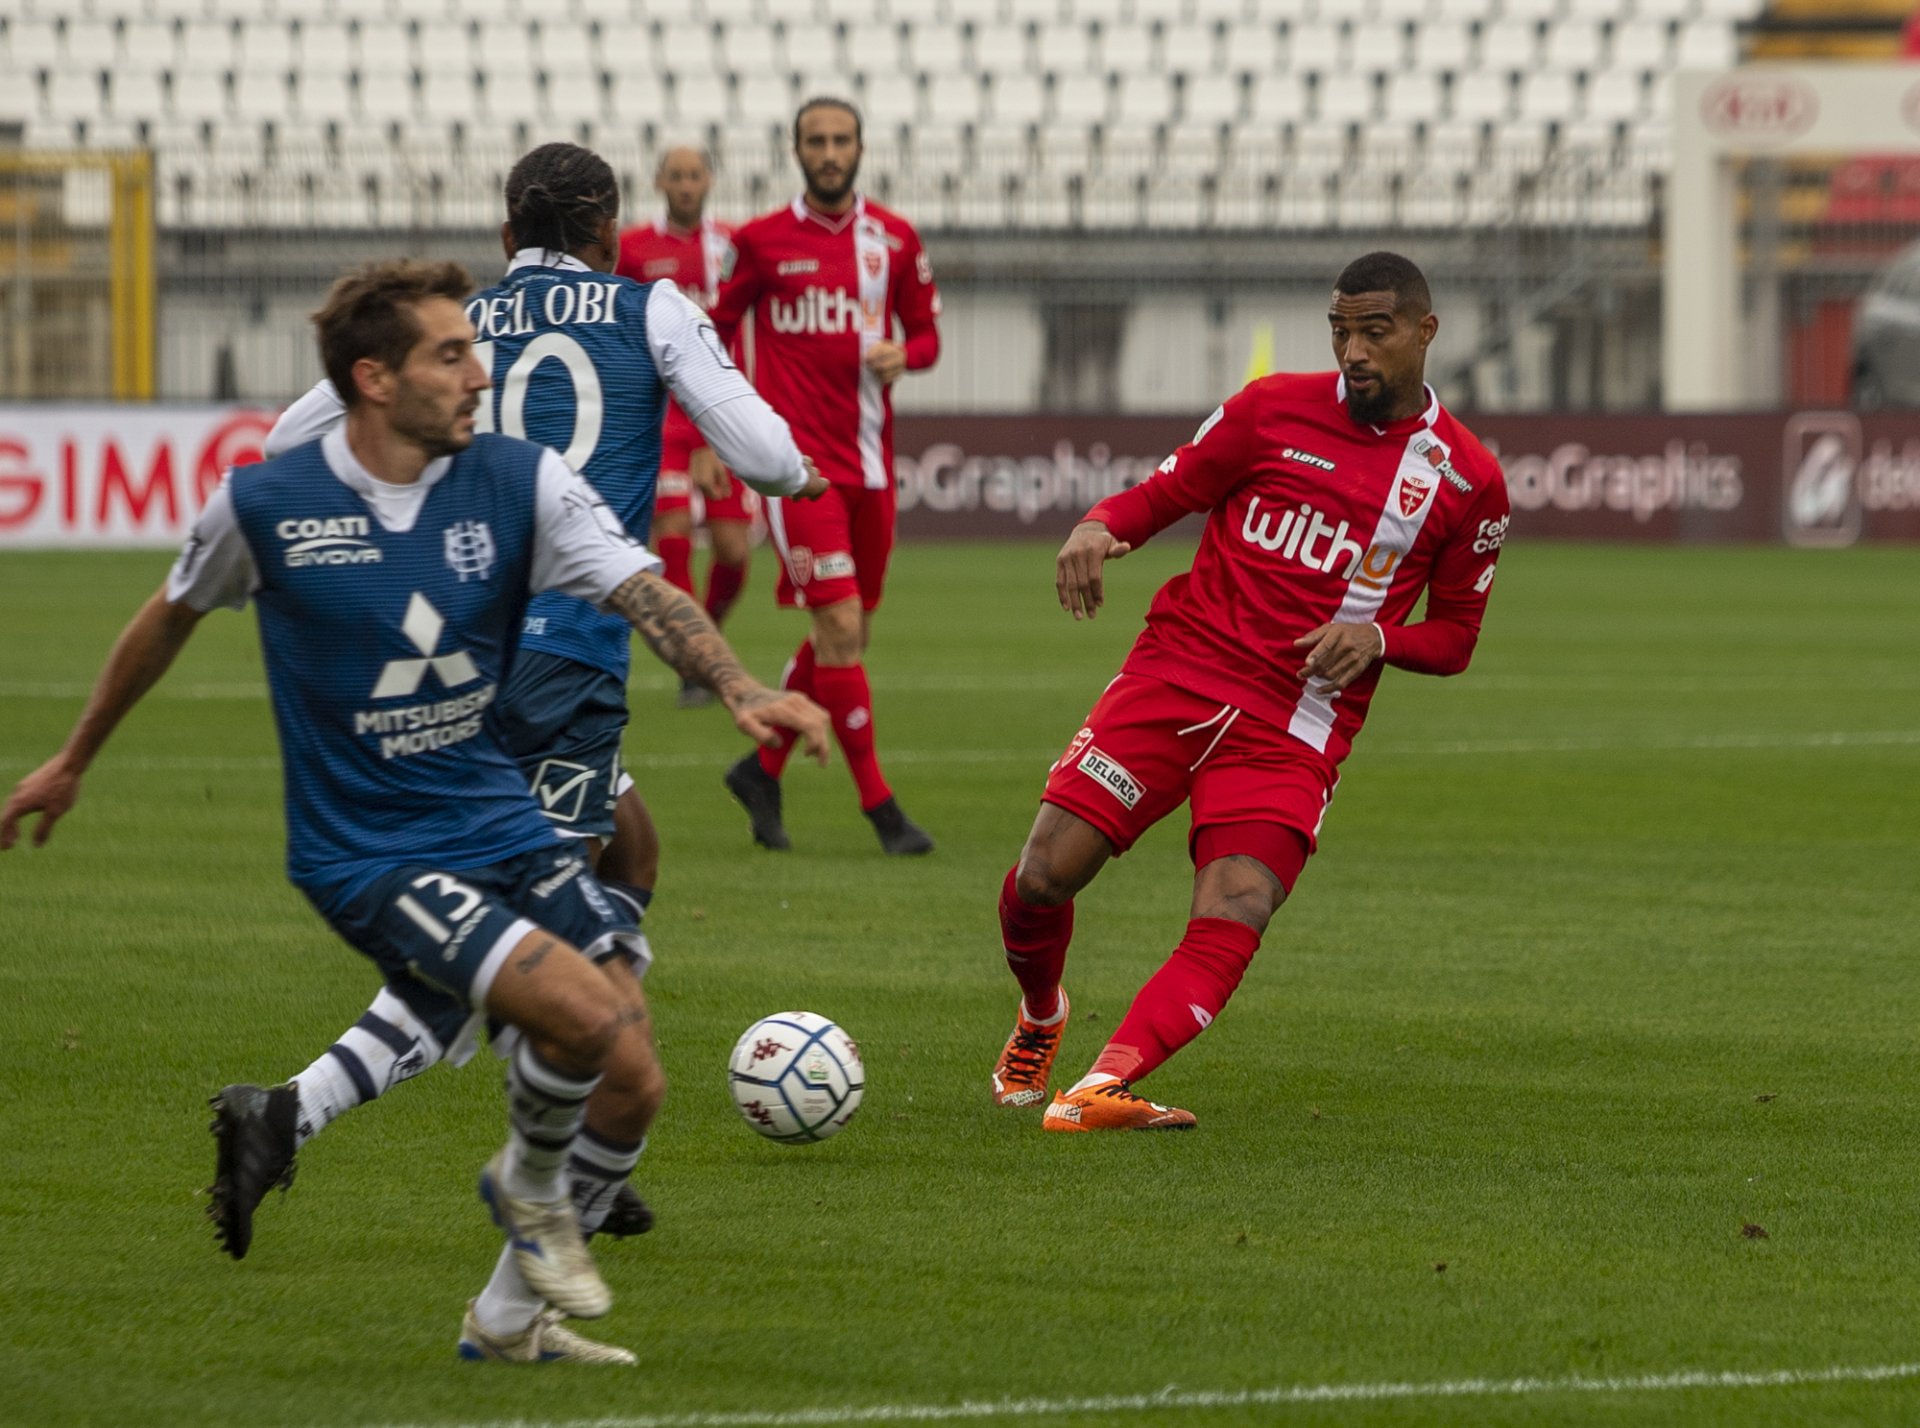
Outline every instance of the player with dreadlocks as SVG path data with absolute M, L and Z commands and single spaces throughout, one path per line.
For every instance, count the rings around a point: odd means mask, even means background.
M 494 385 L 480 400 L 474 427 L 551 446 L 599 492 L 601 516 L 643 543 L 649 535 L 665 405 L 669 392 L 723 461 L 759 492 L 806 500 L 827 489 L 786 426 L 736 370 L 703 313 L 670 282 L 641 283 L 613 275 L 618 255 L 618 182 L 602 157 L 576 145 L 552 142 L 527 153 L 508 175 L 502 240 L 508 264 L 504 281 L 467 300 L 476 353 Z M 497 704 L 487 712 L 556 830 L 586 845 L 601 885 L 639 921 L 651 899 L 660 846 L 650 818 L 621 765 L 630 625 L 575 598 L 548 592 L 529 602 L 516 657 Z M 461 1064 L 471 1054 L 477 1027 L 462 1008 L 422 986 L 418 999 L 385 988 L 355 1025 L 285 1086 L 228 1088 L 214 1101 L 220 1152 L 212 1212 L 229 1253 L 242 1258 L 250 1245 L 253 1211 L 270 1187 L 291 1181 L 295 1152 L 334 1119 L 443 1060 Z M 653 1216 L 625 1182 L 639 1156 L 646 1127 L 596 1128 L 591 1108 L 570 1166 L 583 1231 L 625 1235 L 649 1229 Z M 461 1347 L 472 1356 L 522 1358 L 556 1347 L 554 1330 L 504 1252 L 500 1270 L 470 1316 Z M 321 382 L 285 412 L 265 444 L 269 458 L 319 438 L 341 421 L 345 409 L 332 382 Z M 463 579 L 494 579 L 490 531 L 448 528 L 445 560 Z M 656 1056 L 649 1056 L 640 1097 L 649 1123 L 666 1089 Z M 421 654 L 434 656 L 433 639 L 421 635 Z

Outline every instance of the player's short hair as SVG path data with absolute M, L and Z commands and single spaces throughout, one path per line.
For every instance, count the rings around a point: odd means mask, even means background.
M 509 173 L 505 187 L 507 219 L 517 246 L 570 254 L 597 241 L 603 221 L 618 215 L 619 187 L 611 167 L 595 152 L 572 143 L 556 142 L 539 146 L 522 157 Z
M 715 172 L 716 167 L 711 150 L 704 144 L 688 142 L 686 143 L 669 143 L 662 149 L 656 162 L 654 173 L 657 179 L 663 172 L 670 156 L 683 150 L 689 150 L 696 154 L 703 165 L 710 174 Z
M 1377 251 L 1362 256 L 1349 263 L 1336 281 L 1335 292 L 1346 295 L 1389 291 L 1395 296 L 1395 308 L 1421 317 L 1432 310 L 1431 292 L 1423 273 L 1411 260 L 1393 252 Z
M 852 101 L 832 96 L 816 96 L 806 100 L 796 112 L 793 124 L 793 141 L 797 149 L 800 142 L 800 122 L 808 113 L 821 108 L 837 108 L 851 115 L 855 124 L 857 143 L 863 144 L 863 123 L 860 111 Z
M 323 367 L 345 405 L 352 408 L 360 399 L 352 374 L 356 361 L 369 357 L 398 370 L 422 334 L 414 307 L 427 298 L 442 297 L 461 303 L 474 289 L 468 271 L 457 262 L 393 259 L 370 262 L 336 280 L 322 306 L 312 314 Z

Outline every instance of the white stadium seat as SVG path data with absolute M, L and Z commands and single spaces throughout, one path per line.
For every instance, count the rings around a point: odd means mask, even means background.
M 1046 96 L 1043 84 L 1038 76 L 1014 73 L 994 76 L 989 82 L 988 93 L 992 116 L 996 121 L 1024 124 L 1038 123 L 1046 115 Z
M 1432 122 L 1443 114 L 1443 98 L 1439 75 L 1424 69 L 1416 69 L 1388 75 L 1385 88 L 1384 115 L 1386 119 L 1418 123 Z
M 870 23 L 863 25 L 849 25 L 845 35 L 846 62 L 854 71 L 871 76 L 882 74 L 899 74 L 903 59 L 899 27 L 884 23 Z M 807 68 L 796 64 L 796 68 Z
M 1364 123 L 1375 116 L 1378 88 L 1377 74 L 1351 71 L 1319 75 L 1316 115 L 1321 121 L 1337 121 L 1345 123 Z
M 825 25 L 796 25 L 786 27 L 784 49 L 786 63 L 790 70 L 800 73 L 837 71 L 843 65 L 835 31 Z
M 720 36 L 720 48 L 724 70 L 737 76 L 752 77 L 770 75 L 784 67 L 776 61 L 775 35 L 772 29 L 763 25 L 748 24 L 727 27 Z
M 1407 53 L 1407 33 L 1405 23 L 1398 21 L 1375 21 L 1355 25 L 1351 35 L 1351 64 L 1356 69 L 1395 71 L 1405 66 Z
M 1512 82 L 1509 73 L 1489 70 L 1465 71 L 1454 76 L 1449 114 L 1451 118 L 1480 122 L 1503 120 L 1511 113 Z
M 1120 74 L 1142 73 L 1150 69 L 1153 62 L 1153 45 L 1151 32 L 1144 27 L 1115 22 L 1103 22 L 1099 31 L 1099 62 L 1109 72 Z
M 1052 88 L 1052 116 L 1056 122 L 1080 124 L 1097 123 L 1108 117 L 1112 94 L 1111 86 L 1104 74 L 1078 73 L 1057 77 Z
M 990 74 L 1024 69 L 1028 63 L 1028 33 L 1025 27 L 1008 24 L 982 24 L 973 28 L 968 52 L 973 66 L 977 71 Z
M 1646 89 L 1643 72 L 1607 69 L 1590 76 L 1586 92 L 1584 112 L 1588 118 L 1615 122 L 1637 119 L 1644 112 Z
M 1273 23 L 1249 21 L 1231 26 L 1225 31 L 1222 44 L 1225 67 L 1231 71 L 1260 75 L 1278 69 L 1282 51 L 1278 29 Z
M 920 89 L 915 77 L 895 70 L 866 74 L 860 93 L 860 102 L 870 121 L 876 124 L 910 121 L 918 116 Z
M 1456 20 L 1436 19 L 1417 26 L 1410 44 L 1410 58 L 1413 65 L 1426 70 L 1447 72 L 1470 67 L 1474 51 L 1473 37 L 1470 27 Z
M 1547 65 L 1558 69 L 1585 72 L 1601 64 L 1604 48 L 1601 26 L 1594 21 L 1585 19 L 1570 19 L 1557 22 L 1548 31 L 1545 58 Z
M 1677 38 L 1675 61 L 1677 68 L 1685 70 L 1717 70 L 1731 68 L 1739 63 L 1738 43 L 1731 26 L 1724 22 L 1710 20 L 1695 22 L 1682 27 Z
M 1040 69 L 1051 73 L 1072 75 L 1085 72 L 1091 66 L 1094 49 L 1092 32 L 1085 24 L 1067 23 L 1040 26 L 1037 32 L 1037 52 Z
M 1130 75 L 1122 78 L 1117 87 L 1113 111 L 1116 121 L 1128 121 L 1143 124 L 1161 124 L 1167 122 L 1173 113 L 1172 88 L 1165 77 L 1152 75 Z
M 1341 33 L 1336 25 L 1319 22 L 1299 22 L 1288 28 L 1287 59 L 1289 67 L 1295 71 L 1316 72 L 1341 68 L 1344 61 Z
M 1183 122 L 1200 122 L 1215 126 L 1227 125 L 1238 121 L 1245 109 L 1245 88 L 1239 75 L 1225 73 L 1188 76 L 1180 90 L 1181 106 L 1180 111 Z
M 927 89 L 927 116 L 944 124 L 957 125 L 977 122 L 982 113 L 982 89 L 979 80 L 970 74 L 936 73 L 929 78 Z
M 1532 67 L 1539 57 L 1538 27 L 1530 21 L 1500 21 L 1486 26 L 1482 31 L 1478 59 L 1480 66 L 1487 69 L 1520 70 Z
M 1214 26 L 1184 21 L 1164 27 L 1160 37 L 1160 61 L 1163 68 L 1177 74 L 1205 74 L 1219 67 Z
M 1521 118 L 1546 123 L 1566 118 L 1576 112 L 1574 80 L 1564 71 L 1544 70 L 1531 72 L 1522 76 L 1517 112 Z
M 1300 75 L 1289 73 L 1271 73 L 1252 76 L 1249 110 L 1249 118 L 1257 123 L 1270 124 L 1286 123 L 1304 118 L 1308 112 L 1308 96 Z

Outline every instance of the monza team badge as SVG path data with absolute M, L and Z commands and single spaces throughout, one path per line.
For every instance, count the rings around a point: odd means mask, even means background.
M 863 256 L 863 262 L 869 277 L 877 279 L 880 275 L 882 267 L 882 258 L 878 252 L 869 250 Z
M 1419 511 L 1435 488 L 1435 483 L 1416 473 L 1403 471 L 1398 489 L 1398 504 L 1403 516 L 1410 519 Z

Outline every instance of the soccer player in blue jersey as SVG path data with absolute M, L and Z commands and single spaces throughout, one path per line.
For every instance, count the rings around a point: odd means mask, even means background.
M 817 496 L 827 486 L 795 448 L 788 430 L 728 360 L 704 314 L 670 282 L 641 283 L 610 276 L 619 254 L 617 182 L 605 160 L 581 146 L 554 142 L 529 151 L 508 174 L 502 239 L 509 266 L 504 281 L 469 298 L 465 310 L 478 335 L 475 351 L 495 383 L 476 411 L 476 429 L 528 438 L 554 449 L 591 484 L 637 540 L 648 539 L 668 390 L 739 477 L 769 495 Z M 496 712 L 503 739 L 556 831 L 584 842 L 602 887 L 642 919 L 657 877 L 659 841 L 647 810 L 622 766 L 630 637 L 629 624 L 562 593 L 534 598 Z M 253 1143 L 233 1173 L 219 1177 L 214 1209 L 228 1251 L 241 1258 L 251 1241 L 253 1210 L 271 1187 L 290 1177 L 296 1151 L 334 1119 L 445 1059 L 465 1061 L 473 1037 L 450 1008 L 445 1024 L 426 1024 L 384 990 L 359 1020 L 285 1086 L 245 1089 L 216 1108 L 225 1161 L 236 1159 L 236 1141 Z M 269 456 L 325 435 L 345 412 L 334 382 L 325 379 L 284 413 L 265 444 Z M 622 1236 L 649 1228 L 651 1212 L 623 1179 L 598 1232 Z M 656 1058 L 645 1071 L 649 1123 L 666 1090 Z M 619 1162 L 638 1149 L 592 1146 L 582 1158 Z
M 496 708 L 531 600 L 559 590 L 625 620 L 676 672 L 710 686 L 748 734 L 765 743 L 795 729 L 824 758 L 826 716 L 807 700 L 767 689 L 748 675 L 698 605 L 659 576 L 659 562 L 553 450 L 474 427 L 490 382 L 463 306 L 471 284 L 459 265 L 389 261 L 342 278 L 316 317 L 323 363 L 347 407 L 345 421 L 318 440 L 231 475 L 212 496 L 167 581 L 123 631 L 64 749 L 18 784 L 0 812 L 0 850 L 14 846 L 23 820 L 38 812 L 37 845 L 78 798 L 82 776 L 119 722 L 164 673 L 207 611 L 255 603 L 283 760 L 289 877 L 340 935 L 379 966 L 390 993 L 424 1026 L 482 1011 L 518 1033 L 508 1069 L 509 1137 L 481 1174 L 481 1193 L 508 1240 L 485 1295 L 469 1307 L 459 1345 L 466 1358 L 634 1362 L 632 1354 L 575 1335 L 556 1315 L 600 1316 L 612 1299 L 584 1243 L 581 1210 L 604 1202 L 625 1173 L 611 1147 L 636 1147 L 646 1116 L 644 1081 L 651 1054 L 637 976 L 645 957 L 631 911 L 604 893 L 577 848 L 553 828 L 504 743 Z

